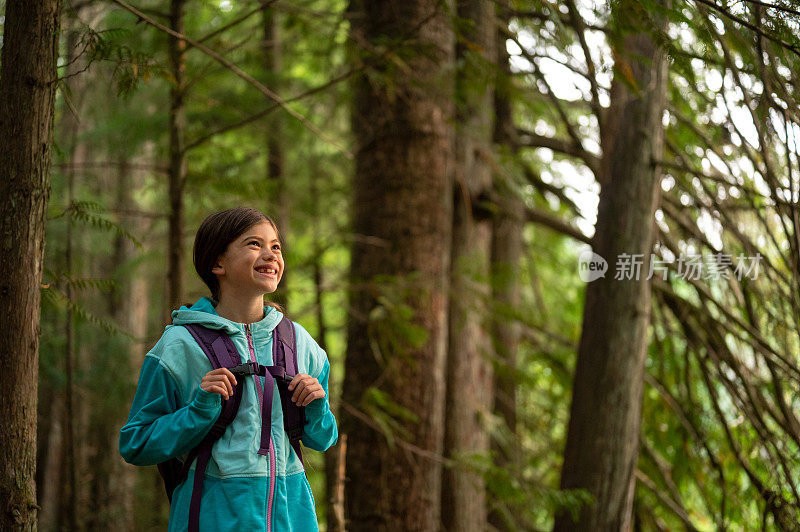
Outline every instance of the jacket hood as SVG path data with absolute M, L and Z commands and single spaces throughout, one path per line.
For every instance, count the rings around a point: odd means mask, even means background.
M 218 315 L 210 297 L 202 297 L 194 304 L 189 307 L 183 306 L 172 312 L 172 325 L 197 324 L 213 329 L 221 329 L 226 331 L 229 335 L 238 333 L 244 330 L 244 324 L 229 320 Z M 250 324 L 251 329 L 254 333 L 258 332 L 262 334 L 269 333 L 275 328 L 284 315 L 272 306 L 264 305 L 265 316 L 261 320 Z

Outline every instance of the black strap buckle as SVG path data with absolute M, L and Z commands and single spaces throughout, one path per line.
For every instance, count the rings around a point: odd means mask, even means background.
M 231 368 L 227 368 L 236 376 L 246 376 L 255 375 L 259 374 L 257 362 L 247 362 Z
M 291 382 L 293 380 L 294 376 L 287 374 L 285 370 L 284 370 L 282 375 L 278 376 L 275 377 L 277 381 L 278 381 L 284 385 L 284 386 L 288 386 Z

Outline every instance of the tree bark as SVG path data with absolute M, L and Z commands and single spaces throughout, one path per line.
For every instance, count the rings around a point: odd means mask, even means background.
M 186 94 L 186 42 L 170 35 L 168 41 L 170 62 L 173 84 L 170 89 L 170 105 L 169 134 L 170 138 L 168 171 L 170 208 L 169 219 L 168 266 L 168 302 L 166 314 L 166 323 L 170 322 L 169 313 L 181 305 L 183 294 L 184 244 L 184 191 L 187 168 L 185 144 L 185 134 L 186 122 L 184 102 Z M 170 28 L 182 35 L 185 35 L 184 13 L 186 0 L 170 0 Z
M 494 189 L 497 199 L 497 211 L 492 219 L 492 237 L 491 258 L 493 318 L 491 323 L 493 344 L 497 362 L 493 385 L 493 412 L 503 423 L 513 445 L 516 441 L 516 398 L 517 380 L 514 373 L 517 366 L 517 353 L 520 337 L 520 328 L 518 322 L 507 318 L 510 309 L 517 309 L 520 301 L 519 268 L 523 248 L 524 206 L 511 187 L 505 185 L 504 176 L 495 176 Z M 499 74 L 494 99 L 495 120 L 494 137 L 498 153 L 514 156 L 520 148 L 512 115 L 510 90 L 512 81 L 505 35 L 499 31 L 495 34 L 496 42 L 495 49 Z M 491 445 L 494 456 L 494 466 L 503 469 L 514 468 L 517 454 L 508 444 L 501 444 L 502 438 L 494 438 Z M 506 523 L 501 512 L 490 509 L 489 523 L 497 529 L 513 528 L 513 524 Z M 502 18 L 502 24 L 507 27 L 508 21 L 503 6 L 498 6 L 498 18 Z
M 447 381 L 444 454 L 455 464 L 444 470 L 442 492 L 442 522 L 446 530 L 461 531 L 484 531 L 487 527 L 487 511 L 485 485 L 482 475 L 469 470 L 469 456 L 488 454 L 489 438 L 486 422 L 492 410 L 492 391 L 491 340 L 488 327 L 489 282 L 492 227 L 491 217 L 478 203 L 489 197 L 492 180 L 491 169 L 486 157 L 491 151 L 493 127 L 492 113 L 493 89 L 482 61 L 494 61 L 495 30 L 494 3 L 486 0 L 466 0 L 458 3 L 458 15 L 462 25 L 468 26 L 460 36 L 456 62 L 461 65 L 456 80 L 457 97 L 455 157 L 456 179 L 453 191 L 453 226 L 448 354 L 446 377 Z
M 626 1 L 615 6 L 617 17 L 630 27 L 638 27 L 637 33 L 627 31 L 615 52 L 617 76 L 612 87 L 611 100 L 604 140 L 602 165 L 604 172 L 593 251 L 607 260 L 611 271 L 622 254 L 644 255 L 639 278 L 617 280 L 613 271 L 587 286 L 582 331 L 573 386 L 573 395 L 561 483 L 562 489 L 585 489 L 594 497 L 594 504 L 582 508 L 575 523 L 568 512 L 556 516 L 555 530 L 617 531 L 630 529 L 639 437 L 646 338 L 649 320 L 650 294 L 647 277 L 653 232 L 654 215 L 659 189 L 659 170 L 652 161 L 660 158 L 663 131 L 662 118 L 665 101 L 666 67 L 665 54 L 639 24 L 649 16 L 636 2 Z
M 2 346 L 0 383 L 5 397 L 0 403 L 0 461 L 4 472 L 0 477 L 0 529 L 35 530 L 37 525 L 36 474 L 38 361 L 41 284 L 44 255 L 46 215 L 50 192 L 50 171 L 53 116 L 61 2 L 57 0 L 30 2 L 23 0 L 7 0 L 5 8 L 3 45 L 0 63 L 0 151 L 0 168 L 4 176 L 0 181 L 0 231 L 3 252 L 0 261 L 3 278 L 0 282 L 0 304 L 11 311 L 0 313 L 0 342 Z
M 444 368 L 447 338 L 447 281 L 452 221 L 452 115 L 454 43 L 447 6 L 435 0 L 412 0 L 400 3 L 356 0 L 350 4 L 352 39 L 371 54 L 388 45 L 402 49 L 403 62 L 382 63 L 355 81 L 353 123 L 357 146 L 353 229 L 356 236 L 352 247 L 350 280 L 359 288 L 351 291 L 343 404 L 342 432 L 348 436 L 346 457 L 348 530 L 436 530 L 440 527 L 441 475 L 444 411 Z M 389 427 L 376 431 L 376 419 Z

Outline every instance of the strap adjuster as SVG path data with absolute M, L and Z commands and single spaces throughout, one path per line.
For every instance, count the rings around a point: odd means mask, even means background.
M 264 376 L 268 373 L 273 376 L 275 380 L 284 385 L 288 385 L 295 376 L 289 374 L 282 368 L 278 368 L 275 366 L 263 366 L 254 361 L 250 361 L 228 369 L 236 376 L 246 376 L 255 375 Z M 278 369 L 283 369 L 279 374 Z
M 290 384 L 294 377 L 294 376 L 290 375 L 284 370 L 282 374 L 283 375 L 276 376 L 275 378 L 284 385 L 287 386 Z
M 244 376 L 257 375 L 259 374 L 258 363 L 250 361 L 228 369 L 236 376 Z

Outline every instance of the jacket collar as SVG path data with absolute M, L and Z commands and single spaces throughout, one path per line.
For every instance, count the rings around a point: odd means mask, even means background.
M 183 306 L 172 312 L 172 325 L 197 324 L 213 329 L 223 329 L 230 335 L 245 331 L 245 324 L 231 321 L 218 315 L 210 298 L 202 297 L 194 304 L 189 307 Z M 284 315 L 273 307 L 264 305 L 265 316 L 259 321 L 249 324 L 253 337 L 270 335 Z

